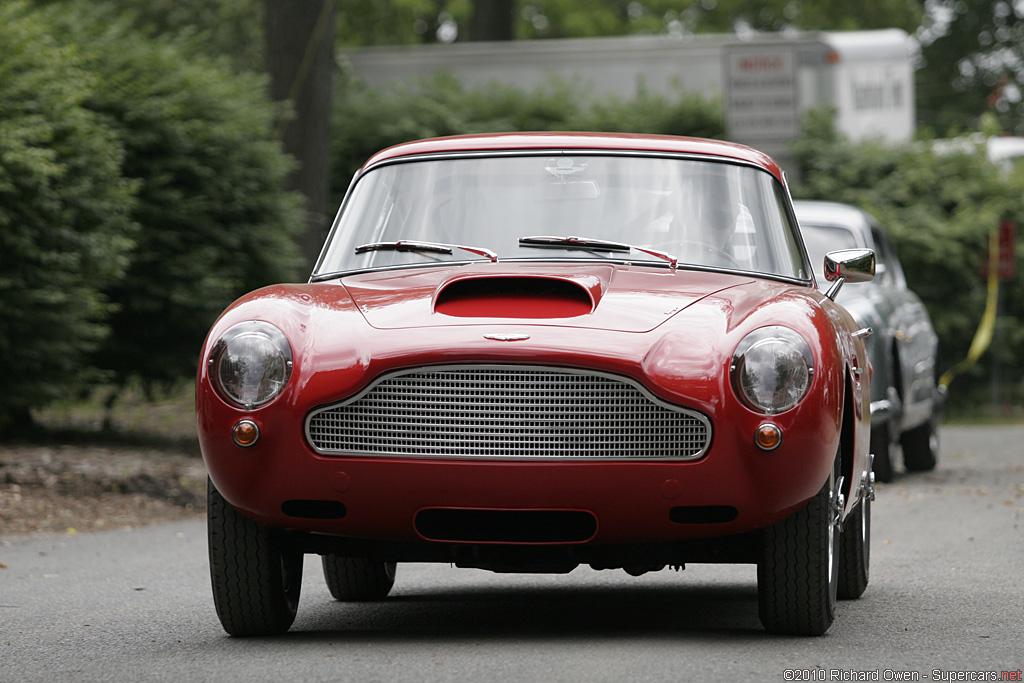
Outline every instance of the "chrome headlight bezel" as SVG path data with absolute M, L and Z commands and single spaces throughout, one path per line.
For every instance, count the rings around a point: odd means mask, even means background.
M 768 326 L 756 330 L 744 337 L 735 350 L 730 367 L 731 382 L 734 393 L 744 405 L 756 412 L 767 415 L 778 415 L 794 408 L 807 395 L 813 382 L 814 372 L 814 361 L 810 346 L 803 337 L 791 329 L 780 326 Z
M 232 326 L 219 337 L 212 347 L 209 359 L 209 377 L 218 394 L 237 407 L 249 410 L 269 404 L 279 396 L 289 381 L 293 365 L 292 350 L 285 334 L 273 324 L 263 321 L 247 321 Z

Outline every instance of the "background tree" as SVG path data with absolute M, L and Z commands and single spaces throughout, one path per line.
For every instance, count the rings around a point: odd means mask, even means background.
M 290 186 L 306 197 L 306 232 L 300 238 L 300 247 L 308 267 L 317 256 L 334 207 L 329 205 L 328 182 L 330 163 L 328 147 L 332 85 L 335 68 L 333 49 L 338 22 L 336 0 L 119 0 L 116 13 L 140 38 L 187 43 L 191 52 L 212 57 L 228 57 L 235 70 L 243 73 L 266 70 L 270 75 L 270 98 L 282 104 L 273 128 L 285 148 L 298 162 L 290 178 Z M 369 11 L 375 7 L 381 24 L 386 26 L 391 3 L 364 3 L 360 10 Z M 40 5 L 63 3 L 67 0 L 36 0 Z
M 678 34 L 745 31 L 824 30 L 843 30 L 899 27 L 912 33 L 917 29 L 924 14 L 924 0 L 802 0 L 722 0 L 682 3 L 675 0 L 605 0 L 601 3 L 582 0 L 520 0 L 518 36 L 525 38 L 574 37 L 631 34 Z
M 300 249 L 309 271 L 319 254 L 334 208 L 330 203 L 330 129 L 333 83 L 335 75 L 334 49 L 336 14 L 336 0 L 265 0 L 265 62 L 270 78 L 270 95 L 273 100 L 285 104 L 286 109 L 279 114 L 275 130 L 286 151 L 298 161 L 297 166 L 290 178 L 290 185 L 304 196 L 306 201 L 306 227 L 300 239 Z
M 344 46 L 394 45 L 451 42 L 457 39 L 468 39 L 468 27 L 474 4 L 473 0 L 341 0 L 338 10 L 338 45 Z
M 86 361 L 107 335 L 106 321 L 115 308 L 102 290 L 117 281 L 126 270 L 136 228 L 132 220 L 135 184 L 122 177 L 120 165 L 125 153 L 116 136 L 84 104 L 96 84 L 74 49 L 59 45 L 51 36 L 51 26 L 29 11 L 25 2 L 8 2 L 0 5 L 0 172 L 0 433 L 30 425 L 29 410 L 80 390 L 86 381 L 97 377 Z
M 515 39 L 515 19 L 514 14 L 517 0 L 490 0 L 486 2 L 474 2 L 467 36 L 468 40 L 477 41 L 506 41 Z
M 140 39 L 170 39 L 188 42 L 192 53 L 215 57 L 227 57 L 238 71 L 263 71 L 263 17 L 261 0 L 116 0 L 116 13 L 129 22 L 132 29 Z M 63 4 L 68 0 L 30 0 L 37 8 Z
M 1024 6 L 1006 0 L 932 0 L 928 19 L 920 32 L 922 62 L 917 74 L 918 121 L 940 135 L 956 134 L 977 127 L 980 116 L 989 110 L 997 115 L 1004 130 L 1024 135 L 1024 104 L 1022 98 L 1024 59 Z
M 75 48 L 94 81 L 82 104 L 102 118 L 124 149 L 120 172 L 138 188 L 131 218 L 140 226 L 125 278 L 103 289 L 117 309 L 109 320 L 111 332 L 91 358 L 119 387 L 135 377 L 150 387 L 194 376 L 196 353 L 210 325 L 223 308 L 242 293 L 272 282 L 296 278 L 296 239 L 302 223 L 298 197 L 283 189 L 292 164 L 273 135 L 274 109 L 266 97 L 266 77 L 233 72 L 226 62 L 195 54 L 189 44 L 174 40 L 140 40 L 131 20 L 112 4 L 76 0 L 55 6 L 47 14 L 51 33 Z

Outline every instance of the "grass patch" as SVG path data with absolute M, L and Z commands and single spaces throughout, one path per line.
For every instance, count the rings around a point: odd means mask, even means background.
M 176 451 L 199 455 L 194 403 L 194 382 L 177 385 L 159 393 L 147 395 L 140 387 L 131 386 L 118 393 L 115 400 L 110 400 L 114 393 L 113 388 L 100 388 L 83 397 L 61 401 L 32 413 L 33 427 L 19 436 L 19 440 L 37 443 L 83 444 L 149 448 Z

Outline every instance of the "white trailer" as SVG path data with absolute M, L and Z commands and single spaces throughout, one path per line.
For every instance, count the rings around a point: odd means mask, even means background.
M 401 82 L 412 84 L 440 71 L 450 71 L 468 88 L 493 81 L 531 91 L 556 78 L 581 87 L 589 96 L 635 97 L 640 89 L 668 94 L 686 91 L 722 99 L 729 138 L 759 147 L 788 165 L 787 142 L 799 134 L 801 116 L 809 109 L 828 102 L 836 107 L 838 129 L 855 140 L 873 137 L 899 142 L 910 140 L 915 128 L 913 62 L 916 44 L 902 29 L 872 31 L 759 34 L 747 39 L 735 35 L 639 36 L 365 48 L 344 52 L 342 58 L 350 72 L 373 87 L 386 88 Z

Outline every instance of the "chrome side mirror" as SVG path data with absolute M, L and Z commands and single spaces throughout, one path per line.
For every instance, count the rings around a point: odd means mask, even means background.
M 833 283 L 826 293 L 827 297 L 834 300 L 842 286 L 846 281 L 853 283 L 871 281 L 875 275 L 875 255 L 872 249 L 848 249 L 830 252 L 825 256 L 824 267 L 825 280 Z

